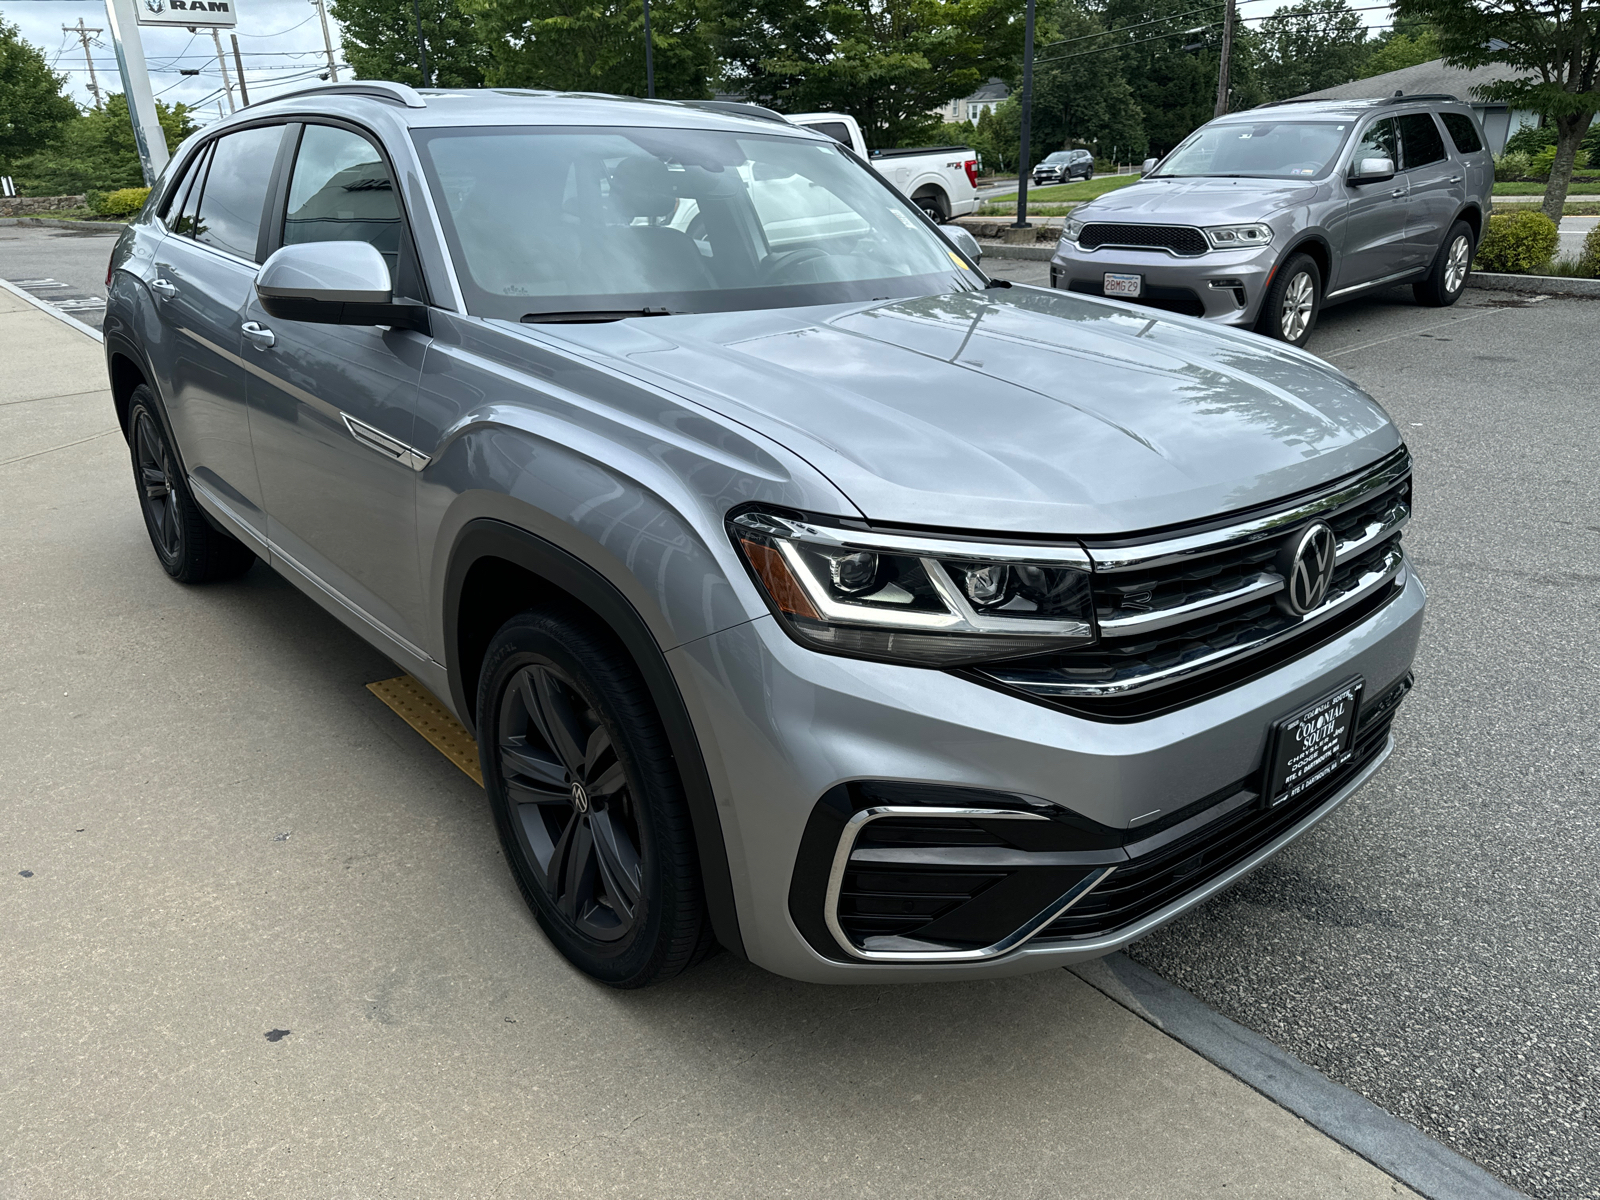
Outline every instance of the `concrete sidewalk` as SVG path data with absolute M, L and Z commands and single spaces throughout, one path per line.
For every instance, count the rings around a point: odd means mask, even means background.
M 1063 970 L 991 983 L 828 989 L 786 982 L 723 954 L 672 985 L 641 993 L 610 992 L 576 976 L 542 939 L 505 870 L 480 791 L 362 687 L 396 669 L 261 565 L 239 582 L 189 590 L 163 576 L 148 546 L 105 384 L 101 348 L 87 335 L 0 291 L 0 697 L 5 704 L 0 772 L 0 1197 L 811 1196 L 1390 1197 L 1415 1193 Z

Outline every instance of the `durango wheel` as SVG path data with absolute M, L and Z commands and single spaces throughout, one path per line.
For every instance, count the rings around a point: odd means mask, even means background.
M 1261 333 L 1297 346 L 1303 346 L 1314 328 L 1320 308 L 1322 283 L 1321 274 L 1313 260 L 1304 254 L 1293 254 L 1277 271 L 1265 297 L 1259 320 Z
M 529 612 L 507 622 L 490 646 L 479 682 L 480 758 L 497 828 L 523 894 L 548 937 L 574 965 L 613 987 L 638 987 L 671 978 L 711 946 L 687 811 L 665 734 L 642 680 L 624 653 L 600 630 L 567 616 Z
M 132 391 L 129 409 L 129 443 L 140 506 L 155 553 L 167 574 L 184 583 L 198 583 L 235 577 L 247 570 L 256 559 L 252 550 L 209 523 L 194 501 L 158 413 L 152 393 L 143 384 Z
M 1412 286 L 1418 304 L 1433 307 L 1451 306 L 1460 298 L 1470 273 L 1474 247 L 1472 228 L 1465 221 L 1457 221 L 1440 247 L 1427 279 Z

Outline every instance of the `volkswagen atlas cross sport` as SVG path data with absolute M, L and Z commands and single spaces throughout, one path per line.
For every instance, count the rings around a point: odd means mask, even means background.
M 667 979 L 716 945 L 795 979 L 830 982 L 955 979 L 1037 970 L 1107 953 L 1201 902 L 1324 818 L 1379 768 L 1409 676 L 1425 598 L 1399 544 L 1410 511 L 1411 461 L 1389 417 L 1349 379 L 1307 354 L 1255 336 L 1113 302 L 986 279 L 971 241 L 945 232 L 835 140 L 782 122 L 678 103 L 528 92 L 424 91 L 364 82 L 257 103 L 189 138 L 116 248 L 104 336 L 113 390 L 151 540 L 163 569 L 188 584 L 238 575 L 259 557 L 434 692 L 476 736 L 490 809 L 515 879 L 548 939 L 579 968 L 616 987 Z
M 1377 100 L 1283 102 L 1220 118 L 1196 131 L 1135 184 L 1080 206 L 1066 222 L 1051 268 L 1052 286 L 1084 294 L 1114 296 L 1224 324 L 1252 329 L 1303 346 L 1323 306 L 1409 282 L 1419 304 L 1449 306 L 1461 296 L 1490 203 L 1494 166 L 1471 108 L 1450 95 L 1397 96 Z

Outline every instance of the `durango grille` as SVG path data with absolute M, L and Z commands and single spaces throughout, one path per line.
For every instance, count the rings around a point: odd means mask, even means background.
M 1366 618 L 1394 596 L 1404 561 L 1399 540 L 1411 513 L 1411 463 L 1404 448 L 1366 472 L 1287 508 L 1229 527 L 1130 545 L 1088 547 L 1093 562 L 1098 642 L 1080 649 L 985 667 L 975 678 L 1101 720 L 1141 720 L 1281 666 Z M 1318 519 L 1328 522 L 1335 534 L 1337 566 L 1323 603 L 1301 617 L 1278 603 L 1286 583 L 1277 562 L 1285 545 Z
M 1193 227 L 1146 224 L 1089 223 L 1082 227 L 1077 243 L 1084 251 L 1108 247 L 1164 250 L 1179 256 L 1190 257 L 1204 254 L 1208 248 L 1206 237 L 1199 229 Z

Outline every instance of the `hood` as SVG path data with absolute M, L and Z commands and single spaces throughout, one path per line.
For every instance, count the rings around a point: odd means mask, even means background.
M 1340 373 L 1302 352 L 1255 337 L 1127 305 L 1016 286 L 874 304 L 665 317 L 602 324 L 543 327 L 530 336 L 565 344 L 773 438 L 826 474 L 870 521 L 888 524 L 1036 534 L 1109 534 L 1173 525 L 1277 500 L 1361 468 L 1396 448 L 1400 438 L 1382 409 Z
M 1106 193 L 1075 210 L 1072 215 L 1083 220 L 1143 221 L 1156 222 L 1176 221 L 1188 225 L 1226 224 L 1265 219 L 1284 209 L 1308 202 L 1316 192 L 1316 185 L 1283 180 L 1217 178 L 1151 179 Z

